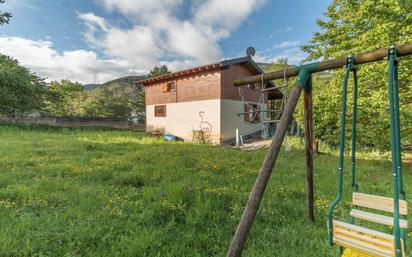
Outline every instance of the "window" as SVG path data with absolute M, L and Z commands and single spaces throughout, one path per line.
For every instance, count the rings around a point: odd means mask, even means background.
M 167 92 L 172 92 L 176 91 L 176 83 L 174 82 L 170 82 L 168 83 L 167 84 Z
M 166 105 L 161 105 L 157 106 L 154 106 L 154 111 L 155 117 L 166 117 Z
M 161 91 L 164 93 L 171 92 L 175 92 L 176 90 L 176 82 L 172 81 L 174 82 L 168 82 L 167 84 L 163 84 L 161 87 Z
M 245 110 L 244 120 L 248 122 L 256 123 L 260 122 L 260 107 L 258 104 L 254 104 L 246 103 L 245 106 L 244 110 Z

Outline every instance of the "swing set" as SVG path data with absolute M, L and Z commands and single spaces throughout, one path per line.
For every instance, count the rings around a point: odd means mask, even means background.
M 246 101 L 246 91 L 244 87 L 238 87 L 240 97 L 242 102 L 242 108 L 244 105 L 245 110 L 237 113 L 237 116 L 244 118 L 245 123 L 260 123 L 262 126 L 262 138 L 267 138 L 267 136 L 273 136 L 275 130 L 282 114 L 287 101 L 287 94 L 286 89 L 288 85 L 288 78 L 286 74 L 288 68 L 285 68 L 283 80 L 281 85 L 276 85 L 274 82 L 268 83 L 264 79 L 264 73 L 261 74 L 261 80 L 253 85 L 248 84 L 247 89 L 261 93 L 258 103 L 250 103 Z M 268 88 L 268 84 L 273 86 Z
M 338 171 L 338 193 L 328 210 L 327 220 L 329 245 L 340 246 L 342 257 L 406 257 L 406 235 L 408 225 L 406 217 L 408 209 L 403 182 L 400 140 L 400 128 L 398 71 L 399 57 L 412 55 L 412 43 L 381 49 L 361 54 L 351 55 L 349 57 L 313 63 L 290 68 L 286 71 L 277 71 L 234 81 L 235 86 L 242 86 L 261 81 L 268 81 L 285 77 L 297 76 L 296 82 L 290 93 L 271 145 L 267 153 L 228 251 L 227 257 L 240 257 L 251 228 L 285 136 L 288 124 L 291 120 L 302 90 L 304 91 L 304 112 L 306 175 L 307 205 L 307 214 L 310 221 L 314 221 L 313 196 L 313 144 L 312 113 L 312 73 L 345 67 L 346 71 L 343 84 Z M 388 80 L 390 127 L 390 134 L 392 165 L 393 192 L 392 197 L 378 196 L 359 192 L 359 187 L 356 181 L 356 141 L 358 78 L 357 73 L 358 65 L 381 60 L 388 58 L 389 65 L 388 72 L 389 82 Z M 351 154 L 351 168 L 352 208 L 349 214 L 351 218 L 348 222 L 338 221 L 333 218 L 334 210 L 342 199 L 343 191 L 344 158 L 348 84 L 351 73 L 353 74 L 353 99 Z M 359 220 L 393 227 L 393 233 L 389 234 L 354 224 Z M 375 214 L 370 210 L 380 211 Z M 391 214 L 385 216 L 381 213 Z

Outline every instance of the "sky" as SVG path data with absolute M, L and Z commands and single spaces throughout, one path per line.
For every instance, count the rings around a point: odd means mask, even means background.
M 287 58 L 291 64 L 298 64 L 305 58 L 305 54 L 300 50 L 300 46 L 308 43 L 314 32 L 319 31 L 316 20 L 321 18 L 331 0 L 290 0 L 286 1 L 276 0 L 6 0 L 6 4 L 0 5 L 0 11 L 10 11 L 13 16 L 8 25 L 0 26 L 0 53 L 11 56 L 22 64 L 48 81 L 53 80 L 69 79 L 83 83 L 102 83 L 122 76 L 147 74 L 154 66 L 165 64 L 173 71 L 243 56 L 247 47 L 252 46 L 256 49 L 255 62 L 275 62 L 280 58 Z

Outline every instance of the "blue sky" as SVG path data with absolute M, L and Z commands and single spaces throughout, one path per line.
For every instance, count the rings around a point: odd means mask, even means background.
M 173 70 L 177 70 L 244 55 L 245 49 L 250 45 L 257 49 L 256 61 L 273 62 L 282 57 L 288 57 L 291 63 L 299 63 L 306 56 L 298 48 L 309 41 L 313 33 L 318 30 L 315 20 L 321 17 L 330 1 L 322 0 L 311 1 L 303 0 L 276 1 L 264 0 L 73 0 L 6 0 L 6 4 L 0 6 L 1 10 L 11 11 L 13 15 L 10 24 L 0 27 L 0 52 L 14 57 L 24 65 L 47 79 L 71 79 L 84 83 L 103 82 L 120 76 L 145 74 L 155 65 L 166 64 Z

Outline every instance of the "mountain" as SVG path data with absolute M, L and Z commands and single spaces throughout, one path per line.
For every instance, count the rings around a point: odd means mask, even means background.
M 86 84 L 82 86 L 84 87 L 86 91 L 89 91 L 97 87 L 101 86 L 101 84 Z
M 104 83 L 102 84 L 89 84 L 83 85 L 86 91 L 90 91 L 97 90 L 107 87 L 109 87 L 109 88 L 115 85 L 126 86 L 134 86 L 136 81 L 145 79 L 148 77 L 144 75 L 140 76 L 128 76 L 120 78 L 115 79 Z M 137 86 L 139 87 L 140 90 L 141 88 L 141 86 Z
M 129 87 L 130 86 L 135 86 L 136 81 L 145 79 L 149 76 L 143 75 L 139 76 L 127 76 L 119 78 L 106 82 L 102 84 L 87 84 L 83 85 L 86 91 L 93 91 L 100 90 L 104 88 L 111 88 L 121 86 Z M 259 66 L 266 72 L 274 71 L 283 69 L 284 65 L 283 64 L 273 63 L 258 63 Z M 142 91 L 142 86 L 138 85 L 138 91 Z
M 102 85 L 105 86 L 110 85 L 116 83 L 121 84 L 125 84 L 129 85 L 131 84 L 135 84 L 136 81 L 146 79 L 147 77 L 146 75 L 143 75 L 139 76 L 128 76 L 116 79 L 113 80 L 105 83 Z

